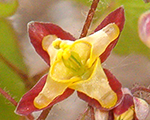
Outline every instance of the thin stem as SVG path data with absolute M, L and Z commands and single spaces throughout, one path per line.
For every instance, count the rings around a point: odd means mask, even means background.
M 89 105 L 90 110 L 91 120 L 95 120 L 94 109 L 93 107 Z
M 0 89 L 0 93 L 8 100 L 15 106 L 17 106 L 17 102 L 6 92 L 1 88 Z
M 89 28 L 92 21 L 93 17 L 95 13 L 95 11 L 99 2 L 99 0 L 93 0 L 92 4 L 87 16 L 84 26 L 81 33 L 80 38 L 85 37 L 87 35 L 88 31 Z
M 25 117 L 29 120 L 34 120 L 34 117 L 30 114 Z
M 11 63 L 1 54 L 0 55 L 0 59 L 10 68 L 17 74 L 21 77 L 27 88 L 30 86 L 31 86 L 31 84 L 29 80 L 27 75 L 21 70 Z
M 94 109 L 92 106 L 88 105 L 88 106 L 85 110 L 79 117 L 77 120 L 85 120 L 88 115 L 90 118 L 90 120 L 95 120 Z
M 0 89 L 0 94 L 1 94 L 8 100 L 15 106 L 17 106 L 18 103 L 5 91 L 1 88 Z M 30 120 L 34 120 L 34 118 L 31 114 L 27 116 L 25 117 Z
M 131 90 L 131 92 L 132 94 L 138 91 L 144 91 L 150 93 L 150 89 L 145 87 L 139 86 L 140 87 L 136 87 Z
M 77 120 L 83 120 L 88 113 L 90 109 L 89 105 L 79 117 Z
M 43 110 L 39 117 L 38 116 L 37 120 L 45 120 L 53 106 L 50 107 L 50 108 Z

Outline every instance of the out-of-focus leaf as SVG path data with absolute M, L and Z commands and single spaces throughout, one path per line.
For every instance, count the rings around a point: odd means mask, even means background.
M 116 53 L 126 55 L 132 53 L 141 54 L 145 55 L 150 58 L 150 49 L 145 45 L 141 42 L 138 33 L 138 20 L 141 14 L 150 9 L 150 3 L 145 4 L 144 1 L 140 0 L 103 0 L 103 1 L 99 3 L 98 14 L 97 12 L 96 17 L 99 19 L 95 19 L 98 21 L 92 26 L 96 27 L 108 13 L 112 11 L 118 7 L 122 5 L 124 6 L 126 19 L 125 26 L 125 28 L 124 28 L 118 43 L 114 50 L 115 50 Z M 87 2 L 90 0 L 74 0 L 86 5 L 90 6 L 91 4 L 91 2 Z
M 16 39 L 15 33 L 12 28 L 10 24 L 8 24 L 6 20 L 1 18 L 0 21 L 0 54 L 12 64 L 24 71 L 26 71 L 25 65 L 23 61 L 22 57 L 19 51 L 18 46 Z M 11 69 L 4 63 L 2 59 L 0 59 L 0 86 L 1 88 L 5 88 L 7 92 L 14 97 L 15 97 L 15 100 L 19 101 L 19 99 L 24 92 L 25 92 L 24 85 L 20 77 Z M 9 120 L 9 119 L 13 120 L 17 120 L 18 118 L 18 116 L 13 112 L 15 108 L 15 106 L 11 105 L 8 100 L 7 100 L 0 94 L 0 120 Z
M 124 54 L 136 53 L 145 55 L 149 57 L 150 59 L 150 49 L 142 43 L 139 37 L 138 32 L 138 20 L 141 14 L 146 11 L 150 8 L 150 4 L 146 4 L 141 0 L 119 0 L 119 4 L 123 4 L 125 8 L 126 18 L 126 22 L 125 27 L 121 36 L 118 44 L 115 50 L 116 50 L 117 53 Z
M 11 0 L 11 2 L 0 2 L 0 17 L 6 17 L 10 16 L 14 14 L 18 6 L 18 0 Z

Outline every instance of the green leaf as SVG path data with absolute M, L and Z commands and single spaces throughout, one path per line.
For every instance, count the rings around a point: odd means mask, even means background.
M 119 54 L 126 55 L 133 53 L 137 54 L 141 54 L 147 56 L 149 59 L 150 57 L 150 50 L 147 46 L 142 43 L 139 37 L 138 32 L 138 20 L 141 14 L 150 9 L 150 3 L 145 4 L 143 0 L 102 0 L 104 1 L 100 1 L 97 14 L 96 15 L 97 18 L 95 23 L 92 28 L 96 28 L 105 17 L 111 12 L 120 6 L 123 5 L 125 9 L 125 12 L 126 20 L 124 28 L 119 39 L 119 41 L 117 45 L 114 50 L 115 52 Z M 90 7 L 90 6 L 92 2 L 89 2 L 89 0 L 74 0 L 81 3 Z
M 141 0 L 119 0 L 119 3 L 120 5 L 123 4 L 125 8 L 126 18 L 126 23 L 122 34 L 119 41 L 118 45 L 116 46 L 115 51 L 120 54 L 128 54 L 132 53 L 141 54 L 145 55 L 150 58 L 150 50 L 147 46 L 142 43 L 139 37 L 138 32 L 138 20 L 141 14 L 150 9 L 150 4 L 146 4 Z
M 13 15 L 17 9 L 18 5 L 18 0 L 12 0 L 11 2 L 7 2 L 3 3 L 5 2 L 0 2 L 0 17 L 7 17 Z
M 10 63 L 14 65 L 20 69 L 21 70 L 25 72 L 27 71 L 24 63 L 22 57 L 22 55 L 20 54 L 15 33 L 12 28 L 10 24 L 4 19 L 0 19 L 0 54 Z M 15 100 L 19 101 L 20 98 L 25 91 L 24 83 L 23 83 L 21 78 L 11 69 L 8 66 L 1 58 L 0 60 L 0 87 L 4 89 L 10 93 L 14 98 L 15 96 Z M 14 113 L 15 107 L 16 106 L 11 105 L 11 103 L 5 98 L 0 94 L 0 120 L 9 120 L 9 119 L 13 120 L 17 120 L 18 118 L 18 116 Z

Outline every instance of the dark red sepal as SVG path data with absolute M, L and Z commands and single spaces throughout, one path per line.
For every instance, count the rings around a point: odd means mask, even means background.
M 95 32 L 101 29 L 107 25 L 111 23 L 115 23 L 119 28 L 120 30 L 120 34 L 124 26 L 125 20 L 124 9 L 122 5 L 121 7 L 120 7 L 114 11 L 109 14 L 100 24 L 94 31 Z M 101 56 L 100 55 L 101 62 L 104 62 L 110 54 L 112 50 L 115 46 L 118 41 L 118 39 L 119 37 L 111 43 L 109 45 Z
M 65 99 L 71 95 L 71 94 L 75 91 L 69 88 L 67 88 L 65 92 L 61 95 L 57 97 L 46 107 L 42 109 L 38 109 L 34 106 L 33 102 L 35 98 L 43 88 L 45 84 L 47 76 L 46 74 L 45 77 L 44 75 L 35 86 L 23 96 L 18 104 L 15 112 L 17 112 L 15 113 L 21 115 L 25 115 L 25 116 L 33 112 L 45 109 L 52 106 L 57 103 Z
M 56 25 L 51 23 L 37 22 L 30 22 L 28 25 L 28 29 L 29 35 L 31 42 L 35 49 L 38 54 L 44 59 L 47 64 L 50 64 L 50 60 L 49 56 L 47 52 L 43 50 L 42 45 L 42 41 L 45 36 L 50 35 L 55 35 L 59 38 L 63 39 L 64 40 L 75 40 L 75 38 L 69 33 L 63 30 L 63 29 Z
M 125 112 L 133 105 L 134 105 L 133 98 L 134 97 L 129 94 L 125 94 L 123 99 L 119 105 L 115 108 L 113 110 L 114 114 L 119 115 Z
M 104 71 L 108 79 L 110 86 L 115 93 L 117 94 L 118 100 L 116 106 L 119 102 L 120 104 L 120 102 L 122 99 L 123 94 L 121 89 L 122 87 L 121 83 L 115 78 L 116 77 L 112 75 L 108 70 L 104 69 Z M 102 107 L 98 101 L 94 99 L 90 98 L 90 97 L 83 93 L 78 91 L 77 93 L 78 93 L 79 98 L 80 98 L 85 101 L 89 103 L 88 104 L 101 110 L 103 110 L 107 111 L 113 109 L 115 106 L 111 108 L 107 109 Z

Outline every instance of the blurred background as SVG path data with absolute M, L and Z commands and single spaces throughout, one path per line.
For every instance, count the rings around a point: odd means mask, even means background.
M 19 4 L 16 8 L 16 12 L 6 16 L 0 13 L 0 41 L 0 55 L 2 55 L 11 63 L 16 66 L 27 74 L 32 77 L 49 68 L 48 67 L 45 62 L 37 55 L 29 41 L 27 29 L 27 24 L 31 21 L 35 21 L 50 22 L 54 23 L 58 25 L 70 33 L 77 38 L 79 37 L 91 3 L 91 0 L 27 0 L 18 0 Z M 142 14 L 150 9 L 150 4 L 140 0 L 135 0 L 131 1 L 127 0 L 101 0 L 98 6 L 98 8 L 89 32 L 91 32 L 103 19 L 106 16 L 112 11 L 119 7 L 119 6 L 124 5 L 126 18 L 126 22 L 125 27 L 122 33 L 118 43 L 115 49 L 108 59 L 103 64 L 103 66 L 111 71 L 122 84 L 125 87 L 132 88 L 134 84 L 145 85 L 147 88 L 150 84 L 150 50 L 140 39 L 138 33 L 138 19 Z M 67 99 L 60 103 L 54 106 L 47 119 L 54 120 L 76 120 L 86 107 L 86 103 L 79 99 L 78 98 L 75 93 Z M 14 96 L 17 102 L 26 90 L 24 84 L 19 76 L 14 73 L 2 59 L 0 59 L 0 87 L 4 89 L 13 96 Z M 3 120 L 14 118 L 14 120 L 19 119 L 13 112 L 16 107 L 9 105 L 11 104 L 0 95 L 0 119 Z M 5 1 L 7 2 L 11 2 L 11 0 L 0 0 L 0 4 Z M 38 116 L 39 112 L 34 114 Z

